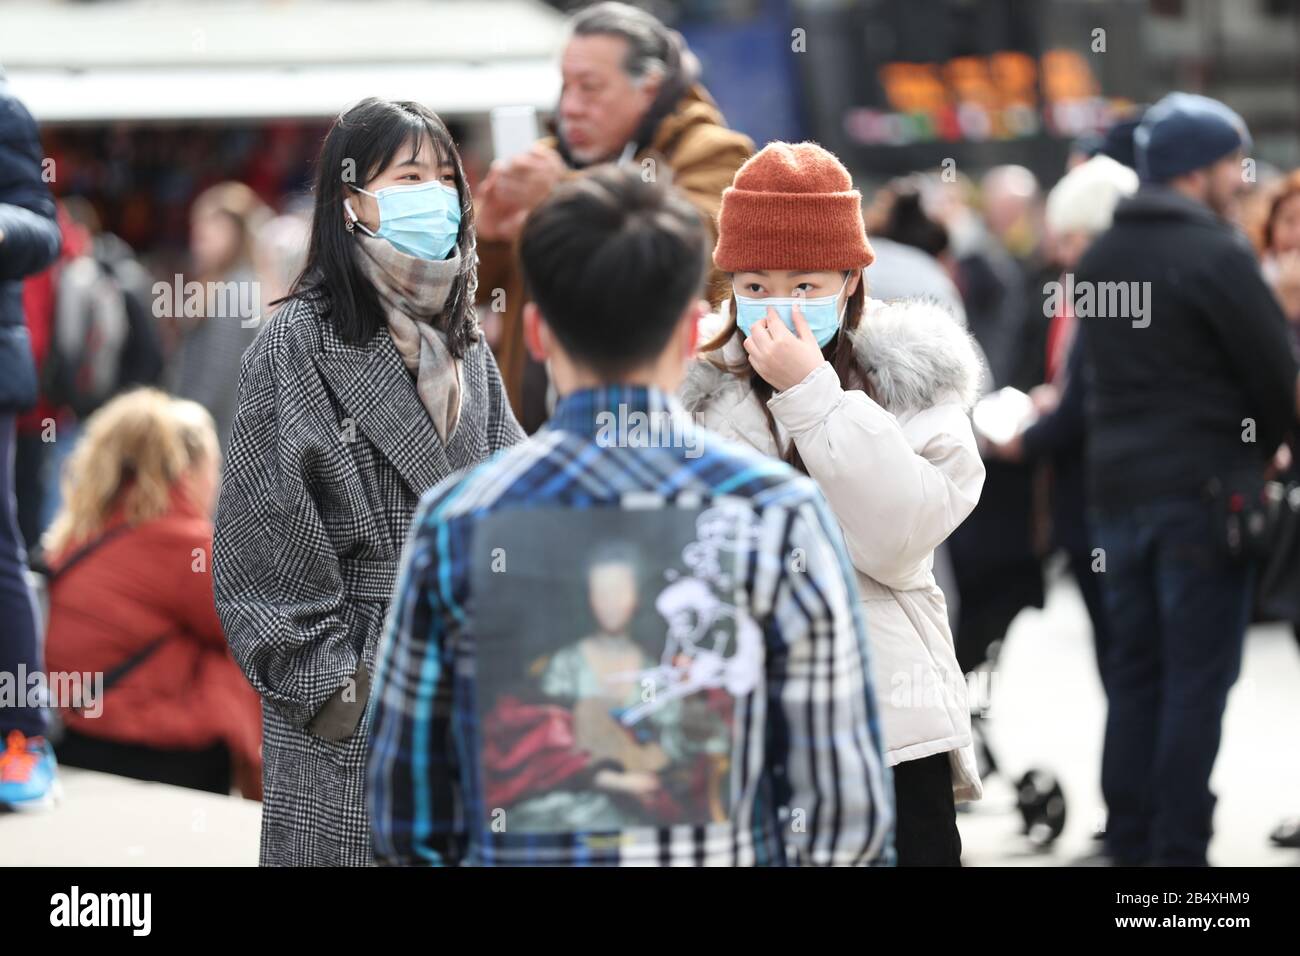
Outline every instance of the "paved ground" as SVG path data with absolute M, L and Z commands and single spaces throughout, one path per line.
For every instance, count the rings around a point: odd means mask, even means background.
M 1023 613 L 1012 629 L 994 688 L 988 728 L 998 759 L 1013 774 L 1035 765 L 1053 770 L 1061 780 L 1067 796 L 1068 820 L 1064 834 L 1049 852 L 1035 852 L 1018 833 L 1019 821 L 1009 784 L 994 777 L 986 782 L 986 799 L 959 817 L 968 865 L 1059 865 L 1087 852 L 1101 802 L 1097 783 L 1104 705 L 1093 662 L 1087 620 L 1077 594 L 1069 585 L 1054 586 L 1044 611 Z M 65 801 L 57 811 L 38 815 L 0 814 L 0 865 L 255 865 L 260 808 L 251 802 L 70 769 L 64 771 Z M 1281 815 L 1300 813 L 1300 750 L 1295 743 L 1300 714 L 1300 654 L 1290 633 L 1281 627 L 1254 628 L 1247 644 L 1243 676 L 1232 694 L 1214 786 L 1220 798 L 1211 861 L 1221 865 L 1300 865 L 1300 851 L 1275 850 L 1267 844 L 1267 833 Z
M 227 866 L 257 865 L 260 803 L 74 769 L 66 768 L 61 773 L 65 797 L 60 807 L 47 813 L 0 814 L 0 865 Z
M 1093 849 L 1090 836 L 1102 808 L 1099 779 L 1105 708 L 1092 654 L 1089 624 L 1077 591 L 1067 584 L 1056 585 L 1043 611 L 1026 611 L 1015 621 L 1002 655 L 988 723 L 989 735 L 998 761 L 1014 776 L 1033 766 L 1052 770 L 1060 779 L 1067 798 L 1067 829 L 1048 853 L 1035 852 L 1019 834 L 1020 818 L 1014 808 L 1014 794 L 1005 779 L 987 779 L 985 799 L 959 818 L 967 865 L 1060 865 Z M 1242 676 L 1229 697 L 1223 740 L 1211 786 L 1219 798 L 1209 859 L 1215 865 L 1300 866 L 1300 851 L 1274 849 L 1266 837 L 1281 816 L 1300 814 L 1300 749 L 1295 741 L 1300 722 L 1300 650 L 1289 630 L 1279 625 L 1252 628 L 1247 640 Z

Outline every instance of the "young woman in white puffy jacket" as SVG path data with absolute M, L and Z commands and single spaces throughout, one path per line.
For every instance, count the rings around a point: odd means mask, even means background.
M 747 162 L 723 196 L 714 264 L 731 278 L 731 296 L 702 330 L 701 357 L 689 372 L 680 397 L 705 428 L 782 458 L 816 480 L 841 525 L 854 564 L 866 618 L 870 657 L 898 805 L 896 843 L 899 865 L 960 865 L 961 846 L 953 801 L 977 800 L 982 793 L 973 750 L 964 676 L 957 664 L 943 596 L 932 575 L 933 551 L 975 507 L 986 475 L 966 413 L 976 394 L 980 366 L 969 336 L 951 315 L 936 304 L 917 300 L 885 303 L 867 299 L 862 271 L 874 258 L 863 227 L 860 196 L 839 159 L 815 144 L 771 143 Z

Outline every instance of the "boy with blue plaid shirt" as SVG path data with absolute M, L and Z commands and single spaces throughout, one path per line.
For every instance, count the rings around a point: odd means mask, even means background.
M 376 673 L 368 773 L 368 804 L 376 861 L 385 865 L 867 865 L 893 862 L 891 788 L 869 676 L 865 628 L 843 539 L 815 485 L 786 465 L 699 430 L 671 396 L 695 350 L 707 236 L 691 205 L 665 185 L 644 182 L 638 172 L 601 167 L 565 183 L 528 218 L 521 239 L 521 258 L 534 301 L 525 310 L 526 338 L 537 360 L 547 362 L 560 399 L 550 422 L 536 437 L 436 486 L 423 499 L 412 525 Z

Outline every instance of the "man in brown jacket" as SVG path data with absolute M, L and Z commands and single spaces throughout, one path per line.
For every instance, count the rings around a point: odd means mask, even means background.
M 558 135 L 540 141 L 528 152 L 494 166 L 480 187 L 476 218 L 479 259 L 478 300 L 502 315 L 495 351 L 510 400 L 520 424 L 531 434 L 547 417 L 545 368 L 533 362 L 524 349 L 521 317 L 526 295 L 514 245 L 526 216 L 571 172 L 601 162 L 635 162 L 646 177 L 666 177 L 698 208 L 713 234 L 722 191 L 754 149 L 751 139 L 726 127 L 723 116 L 698 80 L 699 64 L 680 36 L 645 11 L 620 3 L 606 1 L 577 13 L 561 61 L 563 84 L 557 115 Z

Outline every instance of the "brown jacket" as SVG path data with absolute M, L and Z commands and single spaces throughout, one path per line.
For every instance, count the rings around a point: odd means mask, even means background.
M 674 110 L 659 125 L 649 146 L 636 154 L 637 162 L 653 156 L 659 167 L 671 171 L 672 182 L 702 214 L 710 231 L 711 242 L 716 240 L 716 220 L 723 190 L 731 184 L 735 173 L 754 151 L 751 139 L 726 127 L 722 114 L 705 89 L 697 84 L 685 95 Z M 522 310 L 526 300 L 522 274 L 512 242 L 479 240 L 478 244 L 479 266 L 478 302 L 492 303 L 495 290 L 504 290 L 505 309 L 501 317 L 501 330 L 495 351 L 509 399 L 519 422 L 531 433 L 545 421 L 544 397 L 534 389 L 525 390 L 525 370 L 531 363 L 523 343 Z M 542 141 L 554 149 L 557 141 L 552 137 Z M 535 366 L 535 382 L 545 374 Z

